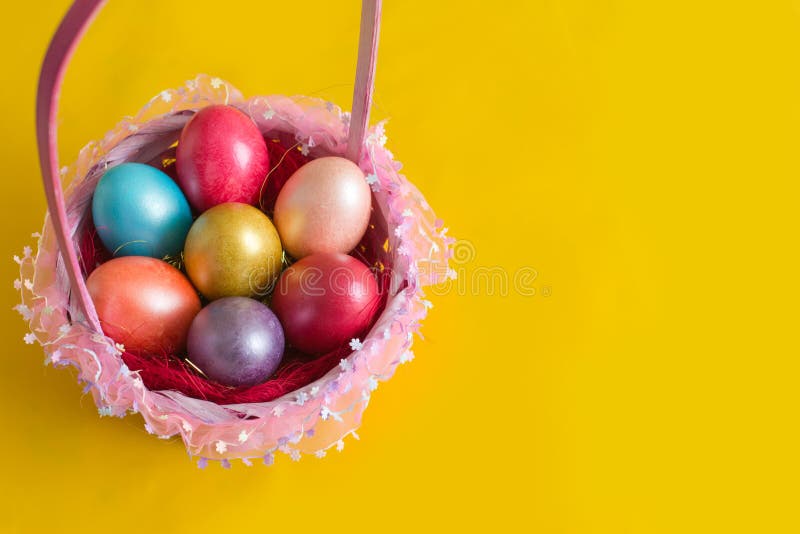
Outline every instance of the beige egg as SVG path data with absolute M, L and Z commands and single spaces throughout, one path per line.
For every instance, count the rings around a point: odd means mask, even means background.
M 338 157 L 322 157 L 314 160 L 301 167 L 289 178 L 277 197 L 273 219 L 284 247 L 291 256 L 298 259 L 314 253 L 348 253 L 360 242 L 368 226 L 371 212 L 371 191 L 363 172 L 352 161 Z

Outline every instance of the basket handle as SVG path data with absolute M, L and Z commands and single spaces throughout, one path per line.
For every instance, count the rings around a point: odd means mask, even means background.
M 70 235 L 60 174 L 57 150 L 57 121 L 58 101 L 66 67 L 78 43 L 90 24 L 107 0 L 75 0 L 56 31 L 45 56 L 41 70 L 37 94 L 36 115 L 37 144 L 45 194 L 52 223 L 77 304 L 85 319 L 94 330 L 102 332 L 98 316 L 82 275 L 76 251 Z M 368 125 L 373 93 L 382 0 L 362 0 L 362 10 L 356 76 L 346 154 L 347 158 L 357 163 L 360 157 Z

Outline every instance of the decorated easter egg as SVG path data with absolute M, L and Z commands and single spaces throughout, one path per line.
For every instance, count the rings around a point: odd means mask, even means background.
M 355 337 L 363 333 L 371 324 L 379 306 L 380 298 L 377 283 L 371 271 L 362 263 L 353 257 L 338 253 L 320 253 L 307 256 L 290 266 L 282 273 L 272 297 L 271 307 L 280 320 L 288 343 L 301 351 L 312 354 L 322 354 L 346 345 Z
M 187 273 L 198 290 L 207 298 L 212 300 L 228 296 L 263 296 L 270 292 L 282 267 L 282 248 L 277 231 L 267 216 L 257 208 L 244 203 L 225 203 L 216 206 L 203 213 L 193 224 L 187 236 L 184 249 L 184 260 Z
M 269 170 L 269 160 L 266 144 L 259 130 L 251 118 L 241 111 L 231 106 L 215 105 L 201 109 L 191 118 L 182 131 L 176 153 L 176 166 L 178 182 L 193 208 L 200 213 L 216 205 L 227 202 L 254 204 L 259 200 L 261 189 Z
M 323 157 L 306 163 L 292 175 L 278 194 L 274 211 L 274 221 L 284 246 L 289 254 L 298 259 L 314 253 L 346 253 L 354 249 L 364 235 L 369 222 L 371 210 L 371 191 L 363 173 L 358 166 L 346 159 L 338 157 Z
M 97 232 L 105 247 L 115 256 L 147 256 L 158 258 L 179 256 L 192 221 L 191 209 L 181 190 L 171 178 L 157 168 L 139 163 L 123 163 L 106 171 L 98 182 L 92 198 L 92 215 Z
M 185 349 L 187 336 L 192 321 L 201 308 L 200 299 L 189 281 L 178 269 L 163 261 L 151 257 L 128 256 L 113 259 L 97 267 L 87 279 L 87 287 L 95 306 L 104 333 L 132 352 L 142 354 L 165 355 L 182 353 Z
M 251 386 L 265 381 L 279 366 L 284 350 L 284 334 L 280 323 L 274 313 L 265 305 L 253 299 L 242 297 L 226 297 L 215 301 L 208 305 L 195 317 L 188 334 L 188 358 L 210 379 L 227 386 Z

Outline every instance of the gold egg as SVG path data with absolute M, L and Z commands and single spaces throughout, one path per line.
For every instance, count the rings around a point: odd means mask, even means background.
M 202 214 L 191 227 L 184 244 L 184 258 L 187 274 L 197 289 L 209 300 L 230 296 L 262 297 L 270 292 L 282 268 L 282 248 L 278 233 L 269 218 L 255 207 L 241 203 L 224 203 L 213 207 Z

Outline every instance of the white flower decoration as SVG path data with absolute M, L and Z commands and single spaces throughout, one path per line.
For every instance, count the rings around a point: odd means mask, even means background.
M 36 341 L 36 337 L 34 333 L 29 333 L 24 336 L 24 342 L 27 344 L 32 344 Z
M 357 338 L 352 338 L 349 344 L 350 348 L 354 351 L 358 351 L 362 349 L 364 345 L 362 341 L 361 340 Z
M 377 183 L 378 182 L 378 178 L 376 174 L 375 173 L 371 173 L 366 176 L 366 181 L 368 185 L 372 185 Z
M 217 77 L 213 77 L 210 81 L 212 88 L 217 89 L 223 84 L 222 80 Z
M 270 109 L 268 110 L 266 110 L 263 114 L 263 116 L 265 120 L 269 120 L 273 118 L 276 114 L 276 112 L 274 110 Z
M 227 450 L 227 446 L 224 442 L 220 440 L 221 441 L 217 441 L 216 446 L 216 451 L 220 454 L 224 454 Z
M 193 428 L 192 427 L 187 421 L 183 421 L 182 424 L 182 428 L 185 432 L 189 433 L 192 432 Z
M 239 435 L 238 438 L 239 443 L 245 443 L 249 437 L 246 431 L 244 430 L 242 430 Z
M 367 382 L 367 386 L 370 391 L 375 391 L 378 387 L 378 383 L 377 379 L 373 376 L 370 376 Z
M 273 408 L 272 413 L 275 417 L 281 417 L 285 410 L 283 406 L 278 405 Z
M 409 350 L 406 351 L 406 352 L 401 355 L 400 360 L 399 358 L 400 363 L 406 363 L 411 361 L 414 359 L 414 355 L 413 351 Z
M 22 319 L 28 320 L 32 317 L 33 313 L 31 309 L 26 305 L 22 304 L 18 304 L 13 308 L 24 318 Z
M 22 288 L 22 283 L 20 279 L 15 279 L 13 283 L 13 285 L 14 289 L 19 290 Z
M 172 99 L 172 94 L 168 91 L 163 91 L 160 95 L 161 98 L 164 102 L 169 103 Z
M 303 391 L 302 391 L 297 395 L 296 400 L 296 404 L 302 407 L 309 398 L 307 393 Z

